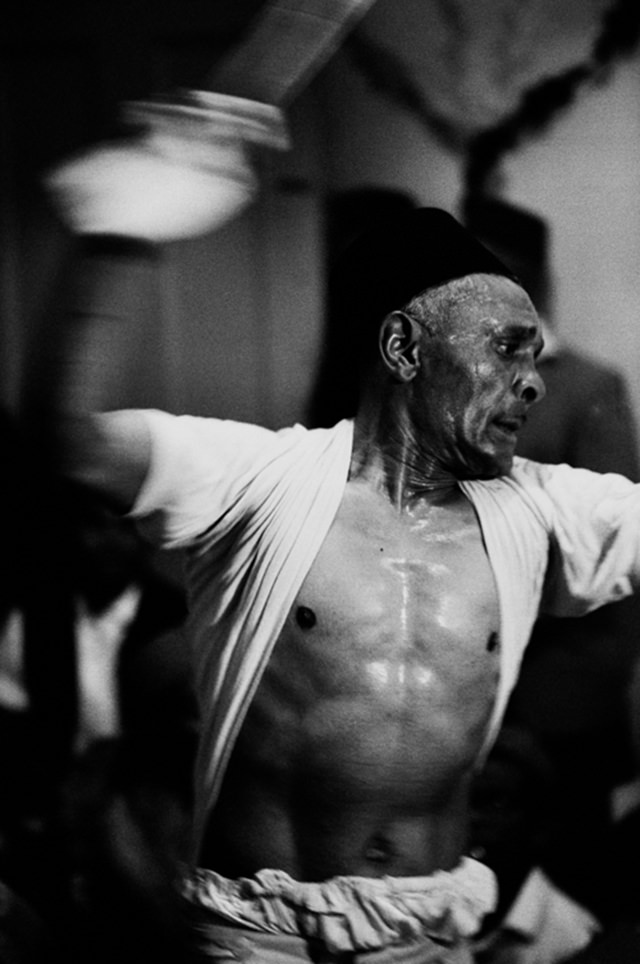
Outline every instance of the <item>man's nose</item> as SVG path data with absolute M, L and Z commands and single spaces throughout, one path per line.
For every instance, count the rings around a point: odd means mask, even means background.
M 516 384 L 516 392 L 519 397 L 530 405 L 543 399 L 546 393 L 546 387 L 541 375 L 533 364 L 529 369 L 521 375 Z

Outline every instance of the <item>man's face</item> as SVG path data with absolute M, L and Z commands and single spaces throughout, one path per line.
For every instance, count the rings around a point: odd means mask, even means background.
M 459 478 L 489 478 L 508 472 L 511 466 L 519 430 L 531 405 L 544 396 L 544 384 L 534 365 L 542 346 L 539 320 L 527 295 L 518 285 L 501 276 L 474 275 L 452 286 L 444 315 L 434 332 L 423 331 L 420 373 L 414 383 L 416 407 L 414 417 L 422 429 L 421 435 L 440 464 Z

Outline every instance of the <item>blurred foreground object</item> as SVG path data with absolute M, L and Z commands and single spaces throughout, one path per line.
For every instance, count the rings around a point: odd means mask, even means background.
M 207 82 L 207 86 L 223 93 L 229 93 L 269 103 L 281 105 L 294 99 L 313 74 L 317 73 L 339 47 L 345 35 L 373 5 L 374 0 L 272 0 L 266 3 L 250 28 L 248 35 L 213 71 Z
M 260 13 L 248 35 L 214 71 L 204 84 L 213 90 L 179 91 L 156 101 L 124 104 L 123 118 L 133 137 L 97 146 L 61 164 L 44 181 L 61 218 L 75 233 L 124 235 L 158 243 L 206 234 L 222 226 L 253 200 L 258 190 L 251 157 L 257 147 L 284 149 L 289 146 L 283 116 L 277 105 L 291 99 L 338 47 L 345 32 L 370 8 L 374 0 L 307 0 L 297 3 L 272 0 Z
M 288 143 L 280 110 L 269 105 L 203 92 L 184 92 L 176 101 L 125 104 L 125 119 L 141 131 L 137 136 L 119 142 L 105 143 L 63 163 L 48 175 L 45 183 L 63 221 L 78 234 L 102 234 L 125 235 L 157 243 L 201 235 L 218 228 L 252 201 L 258 189 L 248 151 L 256 145 L 284 148 Z

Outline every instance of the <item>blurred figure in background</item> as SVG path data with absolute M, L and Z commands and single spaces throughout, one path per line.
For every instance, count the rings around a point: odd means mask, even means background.
M 640 900 L 635 880 L 640 859 L 640 658 L 636 658 L 627 692 L 627 702 L 635 767 L 633 779 L 620 789 L 614 814 L 615 818 L 611 843 L 614 865 L 620 872 L 613 883 L 612 903 L 614 903 L 619 917 L 640 923 Z M 635 882 L 629 887 L 629 881 Z
M 557 887 L 540 866 L 539 861 L 547 842 L 558 784 L 552 764 L 529 729 L 505 724 L 482 770 L 476 779 L 472 799 L 473 810 L 472 829 L 474 843 L 485 861 L 497 875 L 499 891 L 498 903 L 494 912 L 486 917 L 476 945 L 476 964 L 557 964 L 589 944 L 601 926 L 592 914 Z
M 624 695 L 637 645 L 640 605 L 636 597 L 602 608 L 582 618 L 539 618 L 524 658 L 521 675 L 511 699 L 508 718 L 531 729 L 549 755 L 560 780 L 554 800 L 554 821 L 541 862 L 557 883 L 600 916 L 608 917 L 610 858 L 607 840 L 611 824 L 610 801 L 612 790 L 634 773 Z M 548 390 L 544 399 L 530 410 L 518 441 L 516 453 L 530 459 L 623 474 L 636 482 L 639 476 L 635 421 L 625 380 L 619 371 L 564 343 L 554 307 L 549 227 L 537 214 L 494 197 L 468 198 L 464 215 L 469 228 L 517 274 L 538 310 L 544 328 L 545 346 L 537 365 Z
M 0 463 L 0 491 L 5 518 L 0 556 L 0 863 L 0 961 L 29 960 L 51 959 L 54 945 L 68 956 L 75 952 L 80 923 L 84 931 L 77 952 L 90 949 L 94 960 L 106 936 L 119 934 L 113 911 L 116 895 L 123 905 L 127 873 L 114 874 L 117 855 L 126 848 L 129 864 L 144 866 L 136 886 L 128 882 L 128 909 L 139 909 L 154 885 L 151 870 L 175 853 L 179 805 L 170 808 L 166 796 L 188 802 L 191 785 L 190 767 L 194 720 L 184 644 L 171 643 L 173 633 L 179 634 L 185 611 L 184 591 L 159 571 L 130 521 L 119 517 L 87 490 L 70 483 L 54 484 L 40 450 L 23 419 L 2 411 L 0 425 L 4 456 Z M 111 906 L 109 928 L 98 929 L 96 881 L 100 880 L 100 898 Z M 162 795 L 162 823 L 149 802 Z M 120 820 L 110 816 L 120 798 L 132 803 L 119 803 Z
M 197 716 L 191 681 L 188 648 L 182 632 L 186 605 L 181 588 L 163 581 L 153 571 L 140 586 L 140 602 L 119 649 L 116 670 L 118 731 L 91 743 L 81 756 L 65 794 L 66 827 L 73 858 L 73 904 L 77 959 L 104 962 L 175 961 L 177 950 L 174 883 L 177 862 L 185 857 L 186 835 L 191 815 L 192 770 L 197 738 Z
M 626 694 L 625 706 L 628 711 L 635 766 L 634 778 L 616 789 L 613 810 L 613 822 L 609 842 L 612 869 L 607 881 L 610 913 L 607 927 L 587 948 L 569 959 L 568 964 L 636 964 L 640 959 L 640 900 L 638 896 L 637 871 L 640 855 L 640 660 L 636 659 Z
M 52 464 L 52 440 L 37 353 L 28 353 L 22 395 L 15 419 L 21 457 L 11 460 L 20 509 L 9 518 L 15 527 L 15 549 L 20 575 L 11 655 L 15 678 L 23 683 L 23 711 L 30 738 L 29 748 L 14 752 L 21 765 L 14 784 L 23 795 L 28 790 L 27 833 L 11 830 L 7 879 L 30 900 L 54 932 L 69 959 L 94 960 L 114 946 L 123 920 L 114 913 L 127 902 L 128 914 L 140 921 L 143 903 L 152 884 L 152 863 L 148 860 L 136 886 L 112 869 L 124 849 L 132 866 L 145 862 L 150 846 L 146 837 L 155 834 L 153 849 L 159 865 L 174 848 L 175 828 L 160 823 L 149 807 L 138 806 L 133 818 L 121 800 L 151 795 L 151 786 L 180 782 L 179 795 L 187 800 L 192 784 L 187 753 L 184 778 L 176 776 L 176 728 L 187 713 L 192 727 L 189 691 L 181 662 L 163 638 L 179 631 L 186 612 L 181 580 L 159 561 L 130 520 L 115 513 L 110 506 L 85 487 L 59 477 Z M 110 814 L 117 808 L 130 819 L 114 822 Z M 136 668 L 143 659 L 146 669 L 144 686 Z M 47 297 L 40 311 L 45 318 L 50 308 Z M 106 906 L 112 907 L 109 927 L 105 926 Z
M 3 454 L 0 464 L 0 501 L 3 511 L 3 537 L 0 546 L 0 771 L 2 775 L 2 791 L 0 795 L 0 878 L 6 874 L 11 849 L 17 836 L 21 834 L 29 805 L 31 776 L 29 747 L 32 741 L 31 722 L 27 712 L 29 701 L 25 677 L 23 655 L 23 613 L 25 601 L 25 566 L 23 538 L 24 520 L 25 469 L 21 438 L 15 419 L 7 410 L 0 412 L 0 443 Z
M 52 933 L 35 906 L 39 889 L 30 878 L 35 871 L 50 879 L 43 862 L 47 849 L 44 838 L 44 819 L 49 798 L 42 800 L 39 792 L 42 788 L 38 766 L 38 728 L 31 709 L 24 655 L 25 614 L 29 598 L 28 576 L 29 558 L 27 475 L 23 440 L 17 420 L 7 409 L 0 411 L 0 503 L 3 513 L 2 540 L 0 544 L 0 964 L 38 964 L 42 961 L 53 961 L 57 949 Z

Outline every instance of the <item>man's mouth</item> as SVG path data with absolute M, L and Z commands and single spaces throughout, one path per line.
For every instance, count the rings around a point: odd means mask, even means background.
M 510 437 L 516 437 L 525 422 L 525 416 L 513 416 L 511 417 L 502 417 L 494 419 L 493 422 L 494 426 L 497 427 L 500 432 Z

